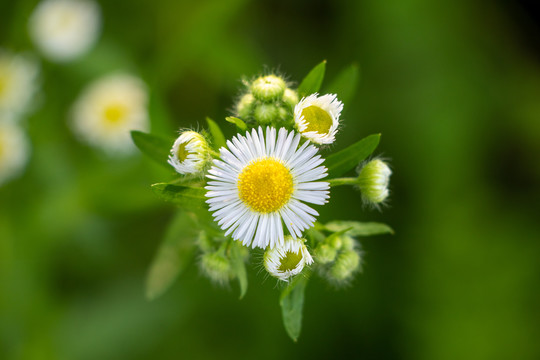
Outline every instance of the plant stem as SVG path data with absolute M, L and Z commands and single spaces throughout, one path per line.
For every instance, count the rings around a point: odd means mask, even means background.
M 347 178 L 338 178 L 327 180 L 328 183 L 329 181 L 330 186 L 333 187 L 345 185 L 357 185 L 358 183 L 358 178 L 349 177 Z

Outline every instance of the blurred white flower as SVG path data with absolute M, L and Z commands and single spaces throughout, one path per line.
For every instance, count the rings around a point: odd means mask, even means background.
M 34 11 L 29 21 L 29 31 L 33 40 L 36 45 L 46 57 L 53 61 L 60 62 L 66 62 L 74 59 L 84 54 L 91 48 L 98 38 L 101 26 L 101 21 L 100 10 L 98 4 L 91 0 L 46 0 L 40 2 Z
M 6 116 L 0 115 L 0 186 L 6 182 L 21 174 L 24 169 L 29 157 L 30 147 L 27 137 L 22 129 L 18 125 L 6 118 Z
M 105 151 L 111 154 L 119 155 L 132 153 L 135 148 L 130 136 L 130 130 L 146 131 L 149 127 L 149 119 L 147 107 L 148 98 L 146 86 L 140 79 L 128 74 L 114 74 L 100 78 L 86 88 L 75 103 L 72 112 L 72 118 L 71 127 L 80 140 Z
M 38 88 L 38 79 L 39 69 L 36 62 L 22 55 L 14 54 L 0 48 L 0 113 L 10 113 L 14 115 L 18 115 L 26 111 L 31 107 L 30 103 Z

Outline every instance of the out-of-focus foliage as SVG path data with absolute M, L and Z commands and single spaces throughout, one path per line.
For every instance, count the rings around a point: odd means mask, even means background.
M 450 1 L 250 1 L 246 0 L 159 1 L 102 1 L 103 31 L 98 43 L 85 57 L 61 66 L 41 58 L 41 92 L 24 124 L 32 144 L 31 158 L 23 176 L 0 187 L 0 359 L 83 359 L 340 358 L 350 354 L 358 358 L 397 359 L 537 359 L 540 355 L 538 309 L 540 294 L 537 284 L 540 230 L 537 224 L 540 200 L 540 63 L 538 15 L 524 8 L 526 2 Z M 321 283 L 306 289 L 302 338 L 294 345 L 282 330 L 281 311 L 275 300 L 275 280 L 249 281 L 251 291 L 239 302 L 236 287 L 226 292 L 203 281 L 196 266 L 190 266 L 165 296 L 147 303 L 144 292 L 145 273 L 175 211 L 155 195 L 148 185 L 173 176 L 173 172 L 142 156 L 114 160 L 76 141 L 67 125 L 71 105 L 87 83 L 101 75 L 120 69 L 141 76 L 150 88 L 151 132 L 167 136 L 182 127 L 230 116 L 240 79 L 257 75 L 263 63 L 270 69 L 287 70 L 291 78 L 302 79 L 306 68 L 328 59 L 327 76 L 335 79 L 338 70 L 356 61 L 362 73 L 359 89 L 344 111 L 345 124 L 335 152 L 373 132 L 384 134 L 378 149 L 390 155 L 394 172 L 391 205 L 383 217 L 397 233 L 364 241 L 365 271 L 347 288 L 336 293 Z M 0 6 L 0 47 L 38 55 L 28 36 L 27 22 L 37 0 L 1 1 Z M 348 189 L 332 188 L 332 214 L 321 211 L 321 223 L 336 218 L 375 223 L 383 218 L 378 212 L 363 213 Z

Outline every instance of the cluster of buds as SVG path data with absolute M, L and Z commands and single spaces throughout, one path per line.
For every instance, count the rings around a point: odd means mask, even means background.
M 319 265 L 319 269 L 322 275 L 331 283 L 337 286 L 345 285 L 351 280 L 354 274 L 362 269 L 362 252 L 359 243 L 353 238 L 344 234 L 339 235 L 333 235 L 327 238 L 324 242 L 319 243 L 314 252 L 315 259 Z
M 278 126 L 288 125 L 292 120 L 293 110 L 295 106 L 299 101 L 298 95 L 296 91 L 288 87 L 287 82 L 282 78 L 275 75 L 267 75 L 256 78 L 253 82 L 246 82 L 247 92 L 241 96 L 236 105 L 236 112 L 238 116 L 245 121 L 256 124 Z

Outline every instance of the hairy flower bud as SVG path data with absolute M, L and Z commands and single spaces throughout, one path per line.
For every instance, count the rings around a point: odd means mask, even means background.
M 276 100 L 282 97 L 287 87 L 285 81 L 281 78 L 277 76 L 273 75 L 268 75 L 257 78 L 252 84 L 250 88 L 251 92 L 255 98 L 259 100 L 264 102 L 268 102 Z
M 330 281 L 337 284 L 341 284 L 351 279 L 353 274 L 360 269 L 361 265 L 361 258 L 360 253 L 354 250 L 347 250 L 340 253 L 336 259 L 335 263 L 332 266 L 328 272 L 328 276 Z
M 219 252 L 207 253 L 203 254 L 201 261 L 201 267 L 205 275 L 209 278 L 214 282 L 219 284 L 223 284 L 227 283 L 230 278 L 231 274 L 231 266 L 230 261 L 222 252 L 218 251 Z
M 376 159 L 369 162 L 363 166 L 359 173 L 358 180 L 358 186 L 361 192 L 363 200 L 368 203 L 375 204 L 381 203 L 388 197 L 389 193 L 388 187 L 390 178 L 392 171 L 384 161 Z

